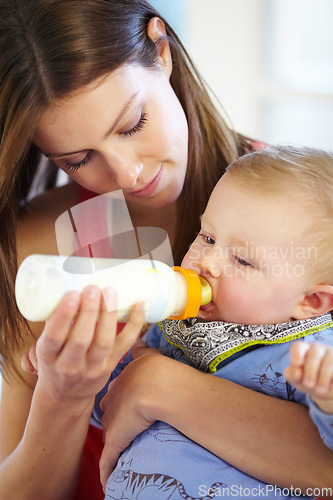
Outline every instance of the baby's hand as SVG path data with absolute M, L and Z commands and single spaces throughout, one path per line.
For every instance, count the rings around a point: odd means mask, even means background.
M 333 347 L 318 343 L 308 343 L 301 341 L 292 343 L 290 350 L 291 359 L 290 364 L 285 370 L 284 374 L 287 381 L 299 390 L 309 395 L 322 411 L 333 415 Z

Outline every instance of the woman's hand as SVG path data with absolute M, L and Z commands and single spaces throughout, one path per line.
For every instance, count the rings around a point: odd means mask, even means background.
M 80 467 L 80 462 L 96 394 L 103 388 L 116 364 L 128 350 L 139 334 L 144 321 L 144 313 L 138 305 L 132 309 L 129 321 L 118 336 L 116 312 L 107 312 L 101 292 L 97 287 L 88 287 L 81 293 L 71 292 L 65 296 L 47 322 L 36 344 L 22 360 L 23 366 L 30 372 L 36 372 L 38 377 L 28 377 L 37 379 L 34 389 L 18 383 L 13 387 L 8 384 L 4 385 L 2 395 L 3 401 L 1 417 L 2 435 L 6 432 L 9 436 L 5 444 L 5 460 L 0 470 L 0 498 L 40 498 L 52 500 L 74 498 Z M 104 290 L 103 295 L 110 295 L 106 302 L 111 310 L 110 300 L 116 310 L 116 295 L 114 290 Z M 17 482 L 17 470 L 23 479 Z M 22 419 L 20 412 L 24 413 Z
M 105 289 L 103 293 L 95 286 L 89 286 L 80 294 L 76 292 L 70 292 L 65 296 L 48 321 L 36 345 L 31 348 L 29 354 L 22 358 L 22 365 L 27 371 L 38 372 L 38 389 L 47 392 L 48 396 L 61 400 L 86 400 L 90 402 L 103 387 L 118 362 L 135 341 L 140 332 L 144 322 L 144 315 L 139 305 L 133 307 L 131 312 L 130 319 L 120 334 L 116 334 L 117 320 L 115 311 L 109 312 L 106 308 L 103 296 L 107 296 L 107 302 L 109 306 L 113 304 L 116 310 L 116 292 L 112 289 Z
M 151 426 L 155 420 L 150 402 L 154 394 L 154 389 L 157 389 L 157 398 L 160 391 L 159 382 L 154 383 L 154 377 L 160 380 L 156 371 L 163 361 L 168 359 L 157 349 L 148 348 L 144 342 L 138 339 L 131 349 L 133 360 L 109 386 L 107 395 L 102 399 L 101 406 L 104 413 L 102 421 L 105 443 L 100 462 L 100 471 L 101 481 L 104 488 L 109 475 L 114 468 L 121 453 L 133 440 L 140 433 Z

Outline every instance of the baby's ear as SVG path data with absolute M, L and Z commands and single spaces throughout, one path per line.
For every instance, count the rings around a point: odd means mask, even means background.
M 333 286 L 329 285 L 316 285 L 311 291 L 311 292 L 304 296 L 298 305 L 293 316 L 295 319 L 299 320 L 308 319 L 323 314 L 332 310 L 333 308 Z

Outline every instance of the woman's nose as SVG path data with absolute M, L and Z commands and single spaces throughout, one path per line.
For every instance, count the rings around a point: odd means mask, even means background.
M 119 154 L 117 156 L 113 154 L 106 157 L 107 164 L 114 177 L 116 183 L 119 189 L 129 189 L 134 187 L 141 172 L 142 172 L 143 166 L 142 162 L 133 158 L 129 155 L 123 155 Z
M 143 166 L 142 164 L 125 164 L 124 167 L 119 168 L 115 169 L 115 178 L 118 185 L 119 189 L 128 189 L 133 188 L 136 184 L 138 178 L 142 170 Z

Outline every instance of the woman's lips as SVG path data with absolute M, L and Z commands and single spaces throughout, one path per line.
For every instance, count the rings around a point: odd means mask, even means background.
M 163 168 L 162 164 L 157 174 L 150 182 L 145 185 L 145 187 L 139 190 L 129 193 L 131 196 L 138 197 L 145 197 L 149 196 L 153 194 L 157 188 L 162 176 Z

